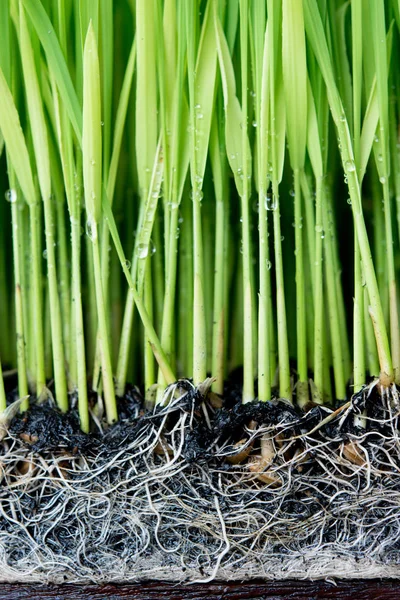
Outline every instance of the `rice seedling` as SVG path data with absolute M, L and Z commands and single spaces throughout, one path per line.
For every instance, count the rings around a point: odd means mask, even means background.
M 158 520 L 152 535 L 164 552 L 159 504 L 175 506 L 170 528 L 179 549 L 190 534 L 188 507 L 194 497 L 205 499 L 198 527 L 211 543 L 204 555 L 212 578 L 224 560 L 233 560 L 230 534 L 247 561 L 254 545 L 261 553 L 270 542 L 254 531 L 243 507 L 254 491 L 258 525 L 271 508 L 275 521 L 276 540 L 310 539 L 306 527 L 280 508 L 293 492 L 292 474 L 309 506 L 311 489 L 334 503 L 341 481 L 350 494 L 374 479 L 372 511 L 379 505 L 377 481 L 384 474 L 390 479 L 398 467 L 398 386 L 400 385 L 399 270 L 400 269 L 399 6 L 394 0 L 2 0 L 0 8 L 0 179 L 5 198 L 0 207 L 0 439 L 14 431 L 4 452 L 4 476 L 11 487 L 17 468 L 33 479 L 57 471 L 57 482 L 74 481 L 77 496 L 87 494 L 97 507 L 87 515 L 94 533 L 109 541 L 115 513 L 109 500 L 98 531 L 91 520 L 98 509 L 90 483 L 104 471 L 112 488 L 114 462 L 124 476 L 119 499 L 132 493 Z M 57 441 L 35 428 L 36 419 L 57 419 Z M 317 518 L 313 530 L 322 541 L 332 512 Z M 134 554 L 147 534 L 132 534 L 126 554 Z M 68 517 L 82 526 L 77 499 Z M 213 534 L 206 515 L 214 514 L 220 534 Z M 237 504 L 219 503 L 233 488 Z M 46 458 L 40 463 L 34 452 L 44 450 Z M 21 508 L 21 496 L 16 499 L 11 512 Z M 345 534 L 356 548 L 355 532 Z M 268 501 L 256 495 L 267 489 Z M 51 507 L 53 518 L 65 518 Z

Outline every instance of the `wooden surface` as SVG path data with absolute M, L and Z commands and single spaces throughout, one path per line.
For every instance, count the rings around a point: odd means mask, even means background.
M 120 600 L 124 599 L 139 600 L 214 600 L 325 600 L 333 599 L 346 600 L 354 599 L 359 600 L 400 600 L 400 583 L 393 581 L 346 581 L 337 583 L 289 581 L 283 582 L 250 582 L 243 584 L 218 584 L 176 586 L 159 582 L 136 585 L 120 585 L 86 586 L 66 585 L 62 586 L 18 585 L 0 584 L 0 600 L 46 599 L 61 600 L 77 600 L 81 599 L 90 600 Z

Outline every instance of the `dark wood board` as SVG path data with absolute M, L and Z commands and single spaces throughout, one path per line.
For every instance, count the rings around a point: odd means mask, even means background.
M 345 600 L 400 600 L 400 582 L 385 580 L 355 580 L 351 581 L 339 581 L 335 584 L 320 581 L 316 582 L 300 581 L 271 582 L 221 583 L 186 585 L 176 585 L 153 582 L 131 585 L 106 585 L 98 586 L 92 585 L 84 586 L 72 585 L 50 586 L 15 584 L 0 584 L 0 600 L 44 600 L 48 599 L 57 600 L 98 600 L 102 599 L 113 600 L 129 599 L 134 600 L 249 600 L 328 600 L 332 599 Z

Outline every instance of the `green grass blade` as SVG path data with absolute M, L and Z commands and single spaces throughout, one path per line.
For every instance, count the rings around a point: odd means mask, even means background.
M 82 113 L 77 96 L 75 92 L 65 59 L 54 31 L 53 26 L 46 13 L 40 0 L 22 0 L 25 9 L 29 15 L 46 54 L 47 60 L 50 68 L 55 79 L 73 127 L 78 139 L 81 140 L 82 128 Z
M 98 226 L 102 211 L 102 168 L 101 101 L 99 64 L 96 39 L 92 23 L 90 23 L 85 42 L 83 68 L 84 79 L 83 96 L 83 130 L 82 137 L 83 171 L 86 210 L 88 219 L 87 232 L 92 244 L 96 292 L 96 298 L 101 354 L 104 395 L 108 422 L 111 423 L 117 419 L 117 412 L 110 354 L 101 270 L 98 234 Z
M 218 17 L 215 10 L 214 19 L 218 53 L 224 100 L 225 114 L 225 141 L 228 160 L 234 176 L 236 187 L 241 198 L 242 214 L 243 279 L 244 327 L 244 372 L 243 401 L 247 402 L 254 398 L 254 351 L 253 328 L 254 323 L 253 304 L 253 291 L 251 271 L 251 250 L 249 234 L 249 216 L 248 212 L 249 196 L 249 178 L 251 174 L 251 155 L 249 142 L 247 134 L 247 111 L 246 106 L 247 86 L 242 82 L 244 92 L 242 99 L 244 103 L 243 112 L 236 94 L 235 76 L 227 42 Z M 242 79 L 247 66 L 244 62 L 247 55 L 247 32 L 245 35 L 243 21 L 241 21 L 241 47 Z M 241 17 L 247 20 L 248 7 L 245 1 L 241 6 Z
M 19 117 L 12 95 L 8 86 L 2 70 L 0 70 L 0 96 L 2 99 L 0 111 L 0 128 L 6 144 L 8 154 L 16 175 L 23 194 L 28 204 L 34 204 L 36 201 L 36 197 L 28 151 L 20 123 Z
M 55 251 L 55 235 L 51 194 L 51 181 L 49 151 L 47 137 L 47 132 L 38 80 L 35 67 L 33 50 L 23 8 L 20 3 L 20 45 L 29 117 L 40 189 L 44 205 L 45 229 L 49 290 L 51 330 L 51 339 L 54 361 L 54 369 L 57 404 L 65 412 L 68 408 L 68 403 L 65 370 L 65 362 L 62 333 L 62 326 L 60 305 L 57 286 L 57 273 Z
M 281 217 L 279 191 L 279 185 L 282 179 L 285 149 L 285 104 L 283 94 L 283 84 L 281 68 L 281 53 L 277 51 L 281 46 L 282 1 L 268 0 L 268 47 L 270 87 L 270 117 L 272 125 L 270 133 L 271 157 L 271 169 L 269 173 L 272 185 L 272 194 L 268 208 L 272 210 L 273 214 L 274 246 L 276 281 L 277 327 L 279 374 L 279 392 L 281 397 L 291 400 L 292 396 L 290 376 L 288 336 L 282 248 Z
M 304 168 L 307 128 L 307 77 L 305 35 L 302 0 L 283 0 L 282 43 L 282 69 L 284 86 L 286 110 L 287 134 L 291 166 L 294 172 L 295 203 L 295 241 L 296 263 L 296 313 L 297 335 L 297 367 L 299 380 L 297 387 L 297 395 L 299 403 L 303 406 L 308 400 L 308 393 L 306 325 L 306 318 L 302 222 L 302 208 L 300 178 L 300 171 Z

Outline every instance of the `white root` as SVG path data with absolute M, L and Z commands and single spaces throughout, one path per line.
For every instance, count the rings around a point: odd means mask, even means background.
M 253 576 L 274 577 L 381 576 L 398 576 L 400 533 L 397 510 L 400 503 L 400 455 L 398 394 L 395 388 L 381 396 L 377 410 L 365 416 L 366 427 L 351 433 L 345 428 L 357 412 L 352 402 L 337 411 L 321 412 L 319 422 L 287 416 L 279 422 L 245 423 L 236 438 L 226 432 L 203 446 L 204 456 L 188 461 L 187 442 L 200 421 L 207 432 L 218 409 L 209 402 L 202 410 L 192 385 L 186 382 L 186 391 L 178 384 L 169 387 L 160 408 L 143 418 L 143 426 L 121 444 L 112 448 L 101 445 L 83 455 L 61 450 L 34 452 L 36 439 L 6 434 L 1 444 L 0 533 L 0 565 L 3 581 L 73 582 L 136 581 L 142 579 L 205 581 Z M 365 388 L 363 397 L 367 400 L 373 388 Z

